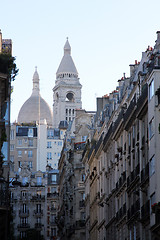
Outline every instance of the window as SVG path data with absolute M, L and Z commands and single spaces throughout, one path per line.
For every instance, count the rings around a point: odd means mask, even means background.
M 82 174 L 81 177 L 81 178 L 84 183 L 85 179 L 85 174 Z
M 152 96 L 153 98 L 154 92 L 154 78 L 149 85 L 149 98 L 151 101 Z
M 37 213 L 41 213 L 41 204 L 36 204 L 36 211 Z
M 10 144 L 10 150 L 13 151 L 14 151 L 14 144 Z
M 62 146 L 62 142 L 60 140 L 58 143 L 59 146 Z
M 22 151 L 18 151 L 18 157 L 21 157 L 22 155 Z
M 29 152 L 28 150 L 28 157 L 33 157 L 33 153 L 31 149 Z
M 154 134 L 154 119 L 152 119 L 149 123 L 149 139 L 151 139 Z
M 14 160 L 14 155 L 11 155 L 10 158 L 10 160 L 13 164 Z
M 62 156 L 61 155 L 60 152 L 57 153 L 58 157 Z
M 55 223 L 56 216 L 57 215 L 53 214 L 51 216 L 51 223 Z
M 51 141 L 47 142 L 47 148 L 52 148 L 51 142 L 49 142 Z
M 156 200 L 155 197 L 155 193 L 153 193 L 151 197 L 151 207 L 154 203 L 155 205 Z
M 28 131 L 28 137 L 33 137 L 33 128 L 29 128 Z
M 29 143 L 28 144 L 29 146 L 33 146 L 33 139 L 29 139 Z
M 66 116 L 68 113 L 68 109 L 66 109 Z
M 14 131 L 13 128 L 10 132 L 10 140 L 14 140 Z
M 49 138 L 53 138 L 54 134 L 53 129 L 49 129 L 48 131 L 47 129 L 47 137 Z
M 85 212 L 81 212 L 81 220 L 85 220 Z
M 47 152 L 47 159 L 52 159 L 52 153 L 51 152 Z
M 87 138 L 87 136 L 82 136 L 81 139 L 82 142 L 85 142 Z
M 18 141 L 18 145 L 21 146 L 22 144 L 22 139 L 19 139 Z
M 41 176 L 37 176 L 37 184 L 38 186 L 42 185 L 42 177 Z
M 20 169 L 22 165 L 21 161 L 18 161 L 18 166 Z
M 22 185 L 26 185 L 28 182 L 28 177 L 23 177 L 22 180 Z
M 32 161 L 29 161 L 28 164 L 29 168 L 32 168 Z
M 81 194 L 82 200 L 85 200 L 85 193 L 83 193 Z
M 56 228 L 51 228 L 51 237 L 55 237 L 57 235 L 56 230 Z
M 51 187 L 51 193 L 53 193 L 57 192 L 57 188 L 55 187 Z
M 52 179 L 51 177 L 52 181 L 52 182 L 56 182 L 57 178 L 57 175 L 56 174 L 52 174 Z
M 22 209 L 23 213 L 27 213 L 26 203 L 25 205 L 24 203 L 22 207 L 23 211 Z
M 21 239 L 25 239 L 27 235 L 28 234 L 24 231 L 20 232 L 20 237 Z
M 21 191 L 21 195 L 22 199 L 23 197 L 27 197 L 27 192 L 25 191 Z
M 41 218 L 39 216 L 37 219 L 37 223 L 40 224 L 41 224 Z
M 155 172 L 155 156 L 153 156 L 150 161 L 150 167 L 149 168 L 150 172 L 150 176 L 152 176 Z

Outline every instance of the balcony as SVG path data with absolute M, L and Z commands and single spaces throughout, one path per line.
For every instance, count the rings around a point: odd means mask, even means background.
M 141 150 L 143 150 L 145 146 L 145 136 L 143 136 L 141 140 Z
M 124 185 L 124 184 L 126 181 L 126 172 L 123 172 L 121 175 L 121 176 L 116 184 L 117 193 L 118 191 L 119 193 L 119 189 L 120 191 Z
M 66 230 L 66 236 L 69 237 L 73 234 L 75 233 L 75 227 L 76 226 L 73 225 L 69 226 Z
M 141 221 L 144 222 L 149 220 L 150 212 L 150 201 L 148 200 L 141 208 Z
M 96 143 L 94 143 L 91 148 L 88 155 L 88 161 L 90 158 L 94 151 L 95 154 L 95 149 Z
M 19 231 L 21 231 L 25 230 L 25 231 L 30 228 L 30 224 L 26 223 L 20 223 L 22 224 L 18 224 L 17 227 Z
M 95 147 L 95 152 L 96 154 L 98 150 L 101 145 L 101 144 L 103 140 L 103 135 L 101 135 L 101 136 L 97 143 Z
M 50 198 L 48 197 L 53 198 L 57 198 L 59 194 L 60 193 L 54 192 L 52 193 L 47 193 L 47 198 Z
M 24 201 L 22 202 L 27 201 L 29 200 L 29 197 L 27 196 L 20 196 L 20 201 Z
M 145 168 L 142 169 L 141 174 L 141 185 L 144 185 L 148 179 L 149 177 L 149 162 L 148 162 L 145 167 Z
M 29 215 L 29 210 L 23 211 L 24 210 L 19 210 L 19 217 L 28 217 Z
M 35 223 L 35 229 L 40 230 L 42 229 L 42 224 L 40 223 Z
M 34 211 L 33 216 L 38 217 L 44 216 L 43 215 L 43 210 L 37 210 L 39 211 L 35 210 Z
M 107 146 L 108 141 L 113 133 L 113 130 L 112 123 L 106 134 L 103 141 L 103 145 L 104 147 Z
M 129 221 L 134 218 L 139 218 L 140 203 L 140 202 L 139 198 L 135 203 L 131 205 L 132 206 L 128 209 L 127 213 L 127 217 L 128 221 Z
M 136 109 L 136 98 L 134 97 L 132 101 L 131 100 L 130 104 L 125 113 L 124 116 L 125 130 L 128 130 L 129 128 L 132 124 L 133 120 L 134 120 L 136 115 L 134 114 Z
M 128 192 L 132 187 L 134 183 L 135 185 L 135 182 L 139 180 L 139 173 L 140 171 L 139 164 L 138 164 L 135 169 L 131 172 L 127 179 L 127 184 Z
M 152 233 L 154 233 L 157 237 L 159 236 L 160 237 L 160 209 L 158 208 L 156 208 L 155 215 L 155 223 L 151 228 Z M 158 238 L 156 238 L 158 239 L 160 238 Z
M 74 150 L 78 150 L 76 151 L 80 150 L 84 150 L 85 148 L 86 143 L 84 142 L 77 142 L 79 143 L 74 143 Z M 70 158 L 70 160 L 71 160 L 71 159 Z
M 148 99 L 148 86 L 146 83 L 143 87 L 143 89 L 141 94 L 137 102 L 137 108 L 136 112 L 140 114 L 143 107 L 147 101 Z
M 126 202 L 119 210 L 116 214 L 116 221 L 118 222 L 123 219 L 124 216 L 125 218 L 126 214 Z
M 113 132 L 117 132 L 119 128 L 123 122 L 124 110 L 122 109 L 118 116 L 117 120 L 114 122 L 113 131 Z
M 75 223 L 76 228 L 84 228 L 85 226 L 85 220 L 80 220 L 76 221 L 76 225 Z
M 32 195 L 31 201 L 45 201 L 45 196 L 43 195 L 34 195 L 33 197 Z

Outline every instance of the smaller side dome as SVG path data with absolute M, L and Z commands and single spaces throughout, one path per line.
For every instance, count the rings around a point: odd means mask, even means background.
M 33 87 L 31 96 L 25 102 L 22 106 L 19 112 L 18 117 L 18 122 L 21 123 L 32 123 L 37 121 L 46 119 L 47 123 L 50 125 L 52 125 L 53 115 L 51 109 L 46 101 L 42 98 L 40 94 L 39 83 L 39 75 L 37 71 L 37 66 L 33 75 Z

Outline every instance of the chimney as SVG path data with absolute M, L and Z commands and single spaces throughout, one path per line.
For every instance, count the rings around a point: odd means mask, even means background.
M 131 64 L 129 65 L 130 67 L 130 77 L 134 75 L 135 68 L 135 64 Z
M 2 37 L 1 28 L 0 31 L 0 54 L 2 51 Z
M 157 31 L 157 40 L 155 41 L 156 43 L 154 47 L 154 52 L 152 53 L 157 53 L 155 52 L 160 51 L 160 31 Z
M 160 43 L 160 31 L 157 31 L 157 42 Z

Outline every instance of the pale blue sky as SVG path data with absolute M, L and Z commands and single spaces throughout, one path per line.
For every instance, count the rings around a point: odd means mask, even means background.
M 19 74 L 13 84 L 14 91 L 11 97 L 11 122 L 17 119 L 18 113 L 23 103 L 30 97 L 32 90 L 32 76 L 37 65 L 40 78 L 40 87 L 41 95 L 49 104 L 52 108 L 53 94 L 52 90 L 55 84 L 56 72 L 63 55 L 63 47 L 68 36 L 71 47 L 71 54 L 77 68 L 82 86 L 82 107 L 87 110 L 96 110 L 96 97 L 100 97 L 112 91 L 116 88 L 118 79 L 122 78 L 124 71 L 129 77 L 129 66 L 136 60 L 141 61 L 142 51 L 145 51 L 148 45 L 154 46 L 156 38 L 156 33 L 160 28 L 160 0 L 136 0 L 132 1 L 128 0 L 115 0 L 111 1 L 105 0 L 44 0 L 6 0 L 1 2 L 0 25 L 3 38 L 11 38 L 13 42 L 13 56 L 16 56 L 16 62 L 19 69 Z

